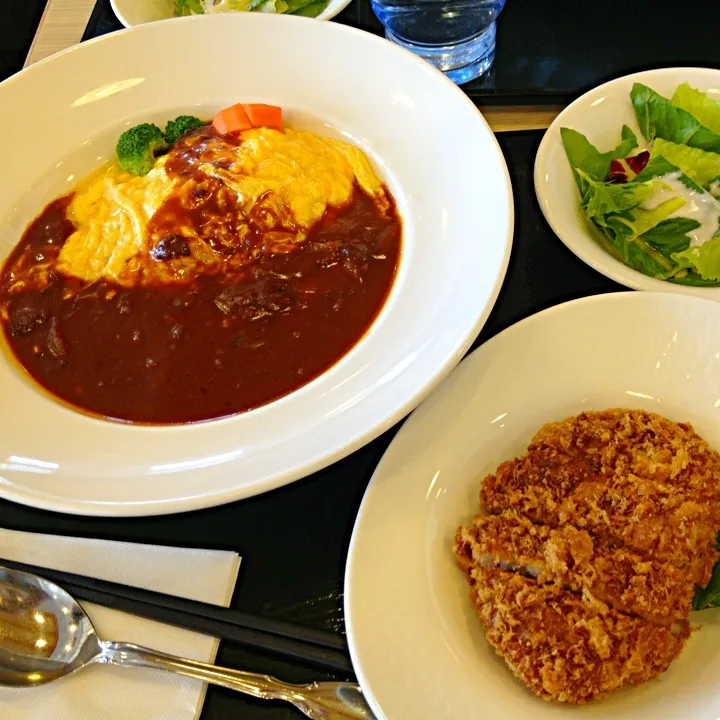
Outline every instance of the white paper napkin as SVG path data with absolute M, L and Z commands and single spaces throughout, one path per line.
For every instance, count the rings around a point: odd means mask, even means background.
M 177 548 L 36 534 L 0 529 L 0 557 L 113 581 L 224 606 L 229 606 L 239 569 L 240 559 L 237 553 Z M 200 714 L 206 688 L 205 683 L 158 671 L 107 666 L 91 666 L 72 676 L 38 688 L 28 689 L 0 689 L 0 718 L 10 720 L 188 720 L 195 720 Z M 130 642 L 204 662 L 214 662 L 219 640 L 84 602 L 83 603 L 101 639 Z

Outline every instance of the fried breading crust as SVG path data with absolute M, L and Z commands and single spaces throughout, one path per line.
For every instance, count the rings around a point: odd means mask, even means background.
M 720 521 L 720 459 L 695 432 L 691 425 L 674 423 L 650 412 L 617 409 L 598 412 L 587 412 L 563 421 L 546 425 L 533 438 L 526 455 L 500 465 L 497 472 L 483 480 L 480 503 L 491 514 L 514 508 L 536 522 L 557 526 L 568 523 L 660 561 L 666 561 L 681 569 L 689 569 L 694 581 L 703 587 L 709 582 L 713 566 L 719 556 L 715 543 Z
M 578 596 L 555 585 L 544 585 L 523 576 L 496 567 L 473 567 L 470 572 L 471 597 L 490 643 L 505 660 L 511 671 L 534 692 L 545 700 L 581 704 L 603 697 L 625 685 L 642 683 L 663 673 L 681 651 L 689 634 L 688 626 L 679 634 L 641 619 L 623 614 L 592 598 Z
M 694 589 L 693 579 L 688 572 L 660 562 L 645 559 L 631 551 L 611 546 L 606 542 L 592 538 L 589 533 L 566 524 L 557 529 L 532 523 L 529 519 L 513 511 L 507 511 L 500 515 L 475 517 L 471 526 L 458 528 L 455 549 L 458 566 L 469 573 L 473 566 L 490 566 L 499 565 L 533 576 L 541 583 L 555 583 L 576 592 L 586 591 L 615 609 L 643 617 L 656 624 L 669 626 L 676 620 L 685 620 L 690 610 Z

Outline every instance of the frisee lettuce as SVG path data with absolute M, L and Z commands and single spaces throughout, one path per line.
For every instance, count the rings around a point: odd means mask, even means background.
M 588 218 L 602 218 L 611 213 L 618 213 L 635 208 L 644 200 L 650 197 L 653 191 L 652 182 L 646 183 L 635 182 L 622 184 L 615 184 L 597 181 L 581 169 L 576 168 L 582 199 L 582 206 Z
M 710 152 L 657 138 L 654 142 L 651 151 L 651 158 L 662 157 L 679 169 L 696 183 L 705 188 L 720 175 L 720 153 Z
M 671 100 L 674 104 L 692 115 L 703 125 L 716 134 L 720 134 L 720 99 L 714 99 L 710 97 L 705 93 L 693 88 L 687 83 L 683 83 L 676 88 Z
M 716 234 L 713 238 L 705 242 L 701 245 L 689 248 L 674 255 L 674 260 L 682 267 L 693 270 L 705 279 L 720 282 L 720 235 Z

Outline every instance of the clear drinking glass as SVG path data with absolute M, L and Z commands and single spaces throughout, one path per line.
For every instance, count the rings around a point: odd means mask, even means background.
M 461 84 L 480 76 L 490 68 L 494 60 L 496 35 L 496 20 L 507 0 L 371 0 L 373 11 L 385 28 L 386 38 L 419 55 L 441 70 L 456 83 Z

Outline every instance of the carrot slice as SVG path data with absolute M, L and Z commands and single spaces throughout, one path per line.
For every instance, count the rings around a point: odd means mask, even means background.
M 265 127 L 282 130 L 282 108 L 277 106 L 264 104 L 245 104 L 245 109 L 248 117 L 253 127 Z
M 233 134 L 252 128 L 252 126 L 245 108 L 242 104 L 236 104 L 218 112 L 213 119 L 213 126 L 218 133 L 222 135 Z

